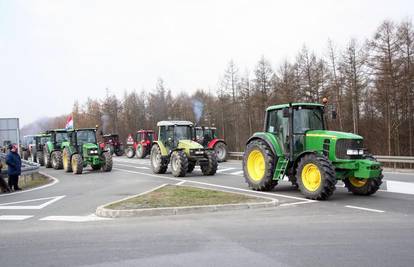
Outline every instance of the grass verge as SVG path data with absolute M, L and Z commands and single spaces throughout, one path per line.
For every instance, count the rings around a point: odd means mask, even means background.
M 19 179 L 19 187 L 21 187 L 23 189 L 28 189 L 41 186 L 47 184 L 52 181 L 49 178 L 42 175 L 38 173 L 33 173 L 33 174 L 22 176 Z
M 250 203 L 262 201 L 262 199 L 245 195 L 220 191 L 185 186 L 167 185 L 149 193 L 113 203 L 105 207 L 106 209 L 123 210 L 137 209 L 158 208 L 191 206 L 215 205 L 224 204 L 229 204 Z

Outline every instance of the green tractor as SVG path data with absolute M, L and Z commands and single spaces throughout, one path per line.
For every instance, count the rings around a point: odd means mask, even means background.
M 216 172 L 218 164 L 216 155 L 213 149 L 205 148 L 197 142 L 193 141 L 193 123 L 188 121 L 160 121 L 157 124 L 159 130 L 158 141 L 154 141 L 151 151 L 150 157 L 152 169 L 154 173 L 165 173 L 168 167 L 168 165 L 171 161 L 171 166 L 172 174 L 177 177 L 184 177 L 187 173 L 191 173 L 197 164 L 200 166 L 203 175 L 214 175 Z
M 86 166 L 90 165 L 93 170 L 97 170 L 101 169 L 106 172 L 112 171 L 112 157 L 109 151 L 100 149 L 97 143 L 96 132 L 96 128 L 83 128 L 81 129 L 68 130 L 68 141 L 62 142 L 62 149 L 63 169 L 67 172 L 72 172 L 75 174 L 81 174 Z
M 67 130 L 63 129 L 56 129 L 45 132 L 50 135 L 50 139 L 43 148 L 44 164 L 47 169 L 52 167 L 57 170 L 63 168 L 62 149 L 62 143 L 68 141 L 68 135 Z
M 324 118 L 324 105 L 312 103 L 291 103 L 267 107 L 264 132 L 258 132 L 248 139 L 243 160 L 243 166 L 244 176 L 250 188 L 254 190 L 265 191 L 272 190 L 286 175 L 293 184 L 299 187 L 302 194 L 307 198 L 317 200 L 325 200 L 333 194 L 337 180 L 342 180 L 349 191 L 358 195 L 372 195 L 379 189 L 383 178 L 381 166 L 372 155 L 367 154 L 363 146 L 363 138 L 356 134 L 326 130 L 326 124 Z

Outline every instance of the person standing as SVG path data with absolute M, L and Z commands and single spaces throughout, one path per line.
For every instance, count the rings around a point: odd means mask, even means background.
M 12 187 L 15 191 L 22 190 L 18 186 L 19 175 L 21 174 L 21 159 L 18 153 L 18 149 L 16 144 L 12 144 L 14 145 L 9 145 L 9 150 L 11 151 L 7 154 L 6 159 L 6 163 L 8 166 L 8 171 L 9 181 L 8 179 L 9 188 L 12 189 Z

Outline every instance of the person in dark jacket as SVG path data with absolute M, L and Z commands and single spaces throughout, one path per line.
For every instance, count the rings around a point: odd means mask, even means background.
M 7 154 L 6 159 L 6 163 L 8 166 L 8 174 L 9 178 L 8 183 L 10 188 L 12 188 L 16 191 L 21 190 L 18 186 L 19 175 L 21 174 L 21 159 L 18 153 L 17 152 L 18 150 L 17 145 L 13 144 L 14 145 L 9 145 L 10 152 Z

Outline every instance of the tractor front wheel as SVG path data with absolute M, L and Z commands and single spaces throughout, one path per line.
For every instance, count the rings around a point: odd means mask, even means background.
M 308 154 L 303 157 L 300 161 L 296 173 L 296 179 L 300 190 L 305 197 L 310 199 L 319 200 L 326 200 L 332 195 L 335 190 L 336 180 L 335 172 L 334 168 L 332 164 L 326 157 L 313 154 Z
M 195 167 L 196 163 L 197 162 L 191 161 L 189 161 L 188 164 L 187 173 L 192 173 Z
M 120 157 L 121 156 L 124 154 L 124 150 L 122 146 L 120 146 L 116 148 L 115 152 L 116 156 Z
M 243 165 L 244 177 L 250 188 L 254 190 L 261 191 L 270 191 L 276 186 L 278 182 L 277 180 L 273 180 L 273 176 L 275 168 L 275 163 L 277 162 L 277 158 L 270 149 L 270 147 L 264 142 L 260 140 L 256 140 L 249 143 L 246 148 L 246 151 L 243 158 Z
M 145 158 L 146 154 L 146 150 L 145 148 L 142 144 L 138 144 L 137 146 L 136 153 L 137 158 L 141 158 L 139 159 Z
M 186 175 L 188 168 L 188 159 L 184 151 L 180 150 L 175 150 L 171 155 L 171 164 L 172 174 L 176 177 L 183 177 Z
M 126 150 L 126 156 L 129 158 L 133 158 L 135 155 L 135 151 L 132 147 L 128 147 Z
M 71 158 L 71 162 L 72 170 L 74 174 L 82 174 L 83 170 L 83 160 L 81 155 L 79 154 L 73 154 Z
M 68 149 L 66 148 L 64 148 L 62 158 L 63 164 L 63 168 L 65 172 L 71 172 L 72 170 L 71 160 L 71 156 Z
M 160 174 L 164 174 L 166 171 L 168 167 L 168 162 L 167 162 L 163 159 L 160 147 L 158 145 L 154 145 L 151 150 L 150 158 L 151 162 L 151 166 L 154 173 Z
M 217 157 L 215 153 L 213 153 L 207 152 L 207 157 L 208 161 L 207 164 L 203 165 L 200 166 L 202 171 L 203 175 L 210 176 L 215 175 L 218 165 L 217 161 Z
M 356 195 L 362 195 L 366 196 L 371 195 L 375 193 L 379 190 L 380 186 L 382 183 L 383 176 L 382 174 L 382 170 L 381 168 L 381 173 L 379 177 L 367 179 L 359 179 L 354 177 L 350 177 L 345 179 L 344 180 L 345 185 L 349 191 Z M 374 161 L 378 161 L 373 157 L 369 155 L 365 158 Z
M 49 153 L 47 148 L 46 145 L 43 152 L 44 158 L 44 164 L 46 168 L 50 168 L 52 167 L 52 163 L 50 153 Z
M 63 160 L 62 152 L 60 151 L 54 151 L 53 153 L 52 151 L 51 159 L 52 163 L 52 167 L 56 170 L 62 169 L 64 167 Z
M 44 160 L 44 156 L 43 151 L 38 151 L 36 154 L 37 162 L 41 165 L 39 166 L 44 166 L 45 164 Z
M 102 166 L 102 170 L 105 172 L 110 172 L 112 169 L 113 164 L 112 155 L 108 152 L 104 152 L 103 154 L 104 164 Z
M 214 145 L 214 149 L 217 156 L 217 161 L 220 162 L 225 162 L 227 159 L 227 147 L 225 143 L 223 142 L 218 142 Z

